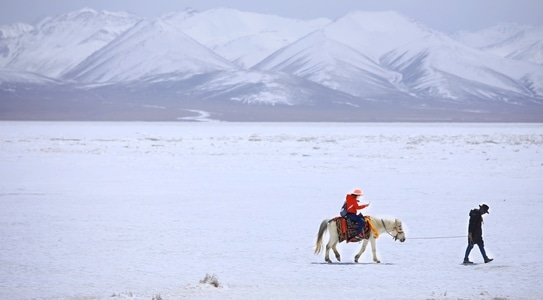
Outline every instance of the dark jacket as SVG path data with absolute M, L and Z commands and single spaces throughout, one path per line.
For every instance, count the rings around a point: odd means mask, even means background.
M 483 220 L 481 211 L 478 209 L 472 209 L 469 214 L 470 217 L 469 222 L 468 229 L 468 233 L 471 233 L 472 239 L 474 244 L 479 244 L 483 243 L 482 232 L 482 224 Z

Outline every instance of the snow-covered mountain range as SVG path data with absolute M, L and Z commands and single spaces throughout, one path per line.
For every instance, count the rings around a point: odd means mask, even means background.
M 174 119 L 195 110 L 204 110 L 223 120 L 452 120 L 543 121 L 543 28 L 514 24 L 502 24 L 476 32 L 460 32 L 450 35 L 440 32 L 396 12 L 371 12 L 355 11 L 335 20 L 325 19 L 299 20 L 222 8 L 201 12 L 190 10 L 169 13 L 154 19 L 146 19 L 123 12 L 100 12 L 86 8 L 59 16 L 46 18 L 34 25 L 20 23 L 0 26 L 0 119 Z

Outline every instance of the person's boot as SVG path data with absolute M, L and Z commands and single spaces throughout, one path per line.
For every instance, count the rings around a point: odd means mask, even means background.
M 493 262 L 493 258 L 486 258 L 484 262 L 487 263 L 491 262 L 492 260 Z
M 474 263 L 468 260 L 470 259 L 464 259 L 463 264 L 472 264 Z

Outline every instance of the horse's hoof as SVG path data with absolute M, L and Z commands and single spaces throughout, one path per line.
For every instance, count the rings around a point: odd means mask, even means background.
M 377 260 L 378 261 L 374 261 L 377 263 L 381 263 L 381 261 Z
M 333 262 L 329 259 L 325 259 L 325 260 L 327 263 L 331 263 Z
M 354 262 L 357 263 L 358 263 L 359 256 L 355 256 Z
M 341 260 L 339 256 L 335 258 L 338 260 L 336 261 L 340 262 Z

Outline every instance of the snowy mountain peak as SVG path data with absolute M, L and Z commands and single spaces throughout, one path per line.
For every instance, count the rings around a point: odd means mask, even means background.
M 87 7 L 82 8 L 82 9 L 71 12 L 68 13 L 60 16 L 57 20 L 67 20 L 84 19 L 96 17 L 95 16 L 99 13 L 94 9 Z
M 452 36 L 462 42 L 473 47 L 480 48 L 491 47 L 508 40 L 515 39 L 515 37 L 522 36 L 525 31 L 533 29 L 533 26 L 524 25 L 520 25 L 516 23 L 502 23 L 491 27 L 476 31 L 466 31 L 466 30 L 455 33 Z
M 162 15 L 161 18 L 166 21 L 169 21 L 174 23 L 177 22 L 181 22 L 199 13 L 197 10 L 190 8 L 185 9 L 185 10 L 169 12 Z
M 165 20 L 181 30 L 199 42 L 226 58 L 244 68 L 249 68 L 280 48 L 294 42 L 308 33 L 321 28 L 331 21 L 324 18 L 304 21 L 243 11 L 227 8 L 219 8 L 192 14 L 188 18 L 186 13 L 168 16 Z
M 66 79 L 73 79 L 88 82 L 110 82 L 129 81 L 159 74 L 174 73 L 181 73 L 189 76 L 200 73 L 211 72 L 217 70 L 226 70 L 235 68 L 233 64 L 211 51 L 168 23 L 160 19 L 144 20 L 139 22 L 105 47 L 94 53 L 65 76 Z
M 61 22 L 94 22 L 94 20 L 98 18 L 103 19 L 110 19 L 139 18 L 129 13 L 124 11 L 117 12 L 105 11 L 107 10 L 98 11 L 88 7 L 64 14 L 51 19 L 47 19 L 48 21 Z
M 0 28 L 0 40 L 4 39 L 15 38 L 16 38 L 34 29 L 35 28 L 31 25 L 23 23 L 14 23 L 16 24 L 8 25 L 1 25 Z
M 125 13 L 97 12 L 91 9 L 84 9 L 62 15 L 55 18 L 46 18 L 31 31 L 27 32 L 19 37 L 16 42 L 11 43 L 3 47 L 4 59 L 0 60 L 0 67 L 33 72 L 49 77 L 58 78 L 70 70 L 94 52 L 100 49 L 136 23 L 141 18 Z
M 340 90 L 358 96 L 371 97 L 386 94 L 401 77 L 399 73 L 384 69 L 373 60 L 355 49 L 328 36 L 324 30 L 318 30 L 292 44 L 287 46 L 270 56 L 255 67 L 262 70 L 283 72 L 306 78 L 335 90 Z
M 326 33 L 328 36 L 372 57 L 372 59 L 377 60 L 385 53 L 394 49 L 403 44 L 420 39 L 428 35 L 435 34 L 436 32 L 427 27 L 408 18 L 398 13 L 389 11 L 376 12 L 356 11 L 348 14 L 336 20 L 325 28 Z
M 472 47 L 480 49 L 491 54 L 506 58 L 531 62 L 536 64 L 543 65 L 543 26 L 536 27 L 527 25 L 521 25 L 514 23 L 503 23 L 492 27 L 477 31 L 462 31 L 454 34 L 453 37 L 462 42 Z

